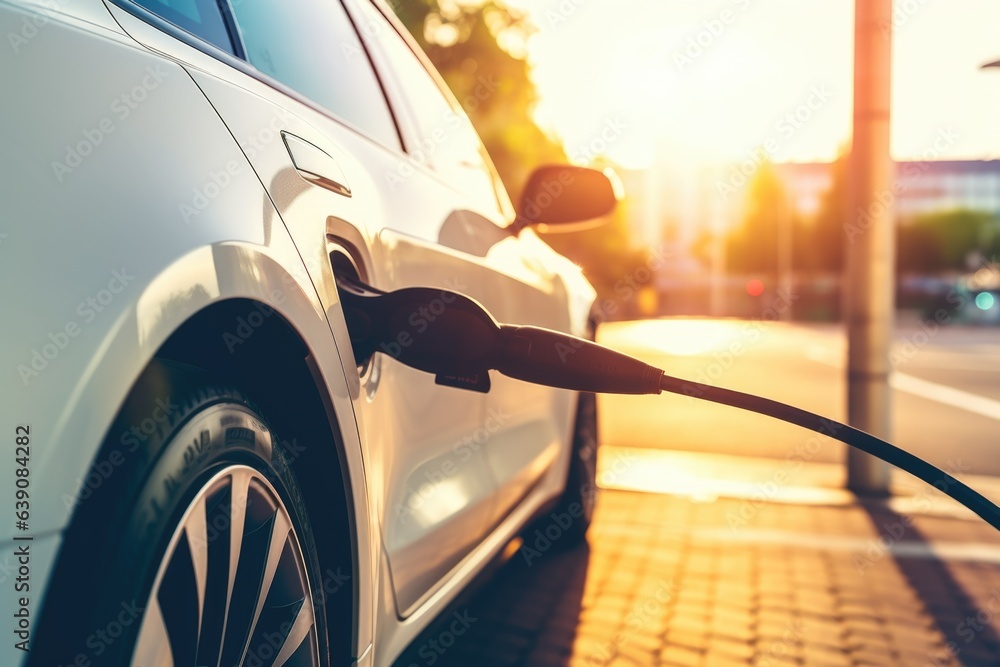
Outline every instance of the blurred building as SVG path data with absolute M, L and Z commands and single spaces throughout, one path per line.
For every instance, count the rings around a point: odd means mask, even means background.
M 954 160 L 950 161 L 906 161 L 897 163 L 895 181 L 897 196 L 895 202 L 897 214 L 904 221 L 920 214 L 961 209 L 990 212 L 1000 218 L 1000 160 Z M 809 216 L 819 210 L 824 195 L 831 186 L 833 178 L 833 165 L 829 163 L 788 163 L 776 165 L 798 211 Z
M 659 248 L 671 259 L 654 275 L 653 284 L 659 294 L 660 314 L 749 316 L 761 310 L 763 301 L 748 293 L 748 279 L 762 277 L 730 273 L 725 240 L 746 214 L 747 189 L 762 165 L 748 161 L 741 164 L 715 167 L 685 168 L 660 159 L 649 169 L 622 172 L 629 200 L 627 208 L 635 247 Z M 953 160 L 949 161 L 898 161 L 893 182 L 895 211 L 903 224 L 922 214 L 967 210 L 988 213 L 1000 222 L 1000 160 Z M 819 214 L 834 183 L 833 163 L 783 163 L 774 165 L 794 212 L 806 219 Z M 821 287 L 798 285 L 799 292 L 811 294 L 812 302 L 803 296 L 797 307 L 797 317 L 823 319 L 834 317 L 837 309 L 836 276 L 830 275 L 812 279 L 826 281 Z M 773 296 L 779 280 L 764 274 L 765 299 Z M 812 292 L 823 291 L 822 300 Z M 790 284 L 796 277 L 783 276 Z

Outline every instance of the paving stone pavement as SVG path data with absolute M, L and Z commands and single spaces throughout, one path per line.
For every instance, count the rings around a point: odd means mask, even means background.
M 513 558 L 482 588 L 447 612 L 394 663 L 400 667 L 521 665 L 545 667 L 647 666 L 708 667 L 808 665 L 818 667 L 880 666 L 939 667 L 1000 666 L 1000 534 L 984 523 L 950 517 L 897 514 L 882 503 L 851 503 L 835 506 L 810 506 L 751 499 L 698 499 L 660 494 L 604 490 L 586 546 L 568 550 L 546 545 L 545 533 L 556 535 L 556 519 L 545 519 Z

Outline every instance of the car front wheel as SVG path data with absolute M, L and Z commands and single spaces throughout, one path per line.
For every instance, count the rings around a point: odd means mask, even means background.
M 314 667 L 319 665 L 317 617 L 312 604 L 307 565 L 288 510 L 275 486 L 256 468 L 242 464 L 222 466 L 202 483 L 175 529 L 160 563 L 140 624 L 131 663 L 136 666 L 221 664 Z
M 145 374 L 128 400 L 94 468 L 106 460 L 122 461 L 98 486 L 81 495 L 49 594 L 32 664 L 80 664 L 81 655 L 92 665 L 290 667 L 327 667 L 329 658 L 326 618 L 321 595 L 312 594 L 319 567 L 306 510 L 284 449 L 253 405 L 237 390 L 206 383 L 188 371 L 163 363 Z M 163 420 L 154 434 L 141 430 L 147 414 Z M 141 434 L 142 446 L 128 451 Z

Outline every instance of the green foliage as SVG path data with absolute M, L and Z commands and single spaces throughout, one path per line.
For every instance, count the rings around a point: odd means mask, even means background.
M 797 234 L 796 251 L 797 261 L 803 268 L 820 271 L 843 271 L 845 259 L 846 237 L 843 226 L 848 219 L 848 154 L 844 150 L 832 164 L 833 175 L 830 188 L 825 194 L 819 211 L 814 221 L 806 226 Z
M 538 127 L 532 116 L 538 97 L 522 47 L 534 29 L 526 15 L 499 2 L 487 1 L 479 4 L 459 3 L 452 0 L 402 0 L 392 3 L 397 14 L 419 43 L 462 105 L 483 141 L 512 200 L 516 203 L 531 172 L 542 164 L 565 163 L 567 159 L 562 145 Z M 606 226 L 587 231 L 544 235 L 545 242 L 581 266 L 600 294 L 609 295 L 617 282 L 643 264 L 645 257 L 631 247 L 625 207 L 621 205 Z
M 931 213 L 919 216 L 911 221 L 897 222 L 897 267 L 900 272 L 929 273 L 952 269 L 964 270 L 970 253 L 978 253 L 986 258 L 994 256 L 1000 251 L 1000 234 L 995 217 L 989 213 L 964 210 Z M 826 270 L 842 270 L 846 243 L 843 225 L 851 220 L 848 208 L 848 157 L 845 152 L 833 163 L 833 180 L 812 230 L 801 235 L 803 244 L 796 244 L 797 261 L 801 261 L 803 266 Z
M 462 105 L 483 141 L 512 200 L 516 201 L 532 169 L 541 164 L 564 162 L 566 158 L 562 145 L 542 131 L 533 120 L 532 113 L 537 101 L 537 93 L 530 75 L 530 67 L 520 49 L 534 29 L 524 14 L 492 1 L 476 5 L 434 0 L 415 0 L 393 3 L 396 13 L 417 40 Z
M 901 271 L 914 272 L 927 272 L 954 269 L 962 270 L 968 268 L 969 260 L 976 257 L 987 258 L 995 256 L 1000 250 L 1000 226 L 996 217 L 988 212 L 968 210 L 954 210 L 920 215 L 910 223 L 899 227 L 899 267 Z
M 746 211 L 741 224 L 730 233 L 726 241 L 726 254 L 727 268 L 734 272 L 777 272 L 778 252 L 778 225 L 780 215 L 790 215 L 787 198 L 779 176 L 771 163 L 764 161 L 753 176 L 746 195 Z
M 606 225 L 587 230 L 543 235 L 544 240 L 557 251 L 576 262 L 582 269 L 602 298 L 613 298 L 615 285 L 645 265 L 649 253 L 633 248 L 628 223 L 628 200 L 620 204 Z
M 796 271 L 838 271 L 842 268 L 845 236 L 842 227 L 846 210 L 846 159 L 840 158 L 833 165 L 834 174 L 831 187 L 824 197 L 819 214 L 812 220 L 804 219 L 794 211 L 790 197 L 773 165 L 765 161 L 753 177 L 747 192 L 746 213 L 742 222 L 727 238 L 727 264 L 730 271 L 761 273 L 776 275 L 778 270 L 778 224 L 781 216 L 789 216 L 785 222 L 792 230 L 792 268 Z

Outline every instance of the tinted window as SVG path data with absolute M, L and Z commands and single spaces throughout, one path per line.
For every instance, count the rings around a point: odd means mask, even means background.
M 255 68 L 294 89 L 356 126 L 373 138 L 390 146 L 399 146 L 398 135 L 380 87 L 357 35 L 343 7 L 337 0 L 230 0 L 242 36 L 248 60 Z
M 365 36 L 376 41 L 389 64 L 388 73 L 406 96 L 405 103 L 418 136 L 407 138 L 407 148 L 415 160 L 425 163 L 441 175 L 445 181 L 483 207 L 496 211 L 499 207 L 491 171 L 486 162 L 484 150 L 477 134 L 464 112 L 454 107 L 403 38 L 376 8 L 369 3 L 363 1 L 358 3 L 366 15 L 359 29 Z
M 230 53 L 234 52 L 231 40 L 217 0 L 135 0 L 136 3 L 173 24 Z

